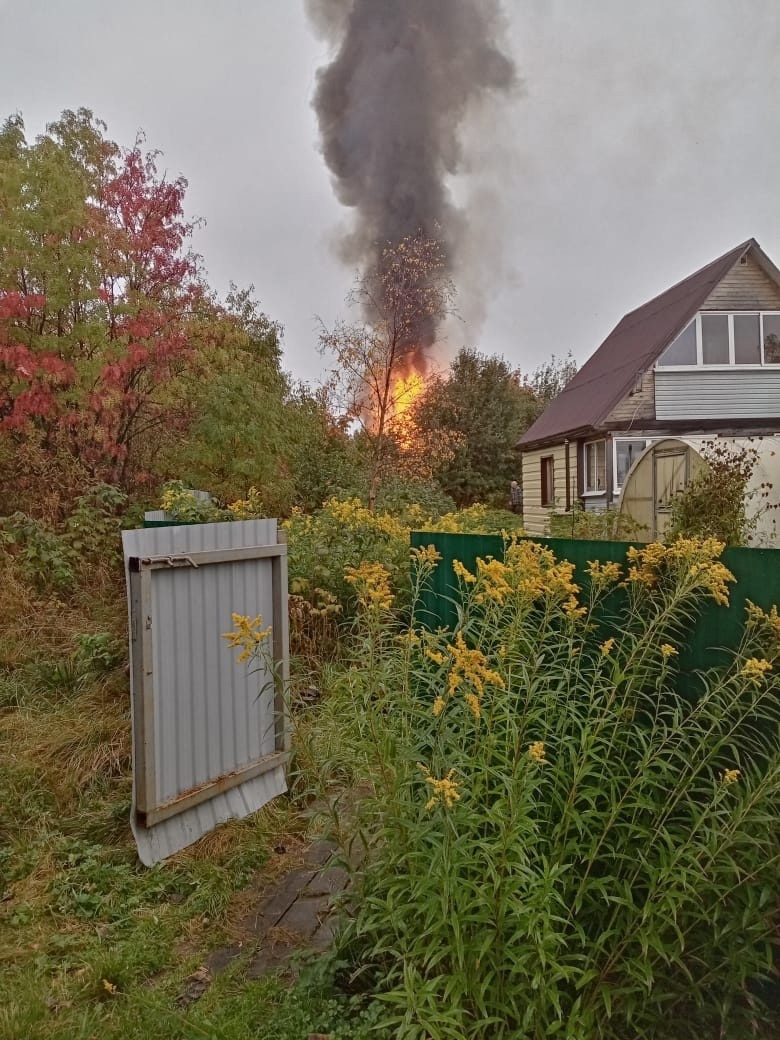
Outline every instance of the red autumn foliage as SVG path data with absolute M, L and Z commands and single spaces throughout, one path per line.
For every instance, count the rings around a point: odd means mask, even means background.
M 0 425 L 20 435 L 34 428 L 48 442 L 64 445 L 87 466 L 94 478 L 127 484 L 133 480 L 139 449 L 154 427 L 171 421 L 164 408 L 164 386 L 190 358 L 189 326 L 204 296 L 197 255 L 188 247 L 194 224 L 184 218 L 185 179 L 169 181 L 157 173 L 155 153 L 143 154 L 139 143 L 125 153 L 101 137 L 99 124 L 82 122 L 79 127 L 99 168 L 85 166 L 69 184 L 84 183 L 84 201 L 74 209 L 69 227 L 41 190 L 36 202 L 54 226 L 42 235 L 18 236 L 29 244 L 29 253 L 13 256 L 13 269 L 3 263 L 5 285 L 0 283 Z M 62 177 L 73 176 L 73 153 L 61 142 Z M 30 204 L 22 204 L 7 216 L 22 228 L 30 215 Z M 48 284 L 56 284 L 60 294 L 48 293 Z M 57 184 L 52 183 L 51 194 L 56 199 Z M 26 149 L 33 155 L 40 143 Z

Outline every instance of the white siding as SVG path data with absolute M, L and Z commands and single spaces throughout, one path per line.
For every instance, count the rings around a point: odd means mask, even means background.
M 658 369 L 655 374 L 655 390 L 656 418 L 660 420 L 775 418 L 780 422 L 780 365 L 775 368 L 715 370 L 677 371 Z
M 554 459 L 555 512 L 563 512 L 566 507 L 566 478 L 565 445 L 562 443 L 551 447 L 524 452 L 522 456 L 523 519 L 525 529 L 529 535 L 542 536 L 549 534 L 549 516 L 553 508 L 541 506 L 541 462 L 542 458 L 552 455 Z M 572 501 L 577 497 L 577 447 L 575 443 L 568 443 L 570 495 Z

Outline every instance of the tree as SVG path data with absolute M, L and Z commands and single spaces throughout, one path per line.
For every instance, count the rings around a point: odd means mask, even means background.
M 156 171 L 156 153 L 143 153 L 141 138 L 124 150 L 104 136 L 106 127 L 84 108 L 76 113 L 67 111 L 32 144 L 26 143 L 22 118 L 12 117 L 0 129 L 0 424 L 17 446 L 38 443 L 49 453 L 70 453 L 92 479 L 128 485 L 142 473 L 145 440 L 168 419 L 160 409 L 165 385 L 191 356 L 188 327 L 204 296 L 199 259 L 188 246 L 193 226 L 182 214 L 186 180 L 169 180 Z
M 565 358 L 559 358 L 553 353 L 550 360 L 539 366 L 528 376 L 524 379 L 524 385 L 530 392 L 525 420 L 525 428 L 530 427 L 577 372 L 577 365 L 570 351 Z
M 373 512 L 383 476 L 394 449 L 391 427 L 393 415 L 408 402 L 412 389 L 404 377 L 427 364 L 425 350 L 434 342 L 437 325 L 449 311 L 454 297 L 454 289 L 445 272 L 445 259 L 440 244 L 419 234 L 386 245 L 376 269 L 360 275 L 347 301 L 361 308 L 363 320 L 353 323 L 339 321 L 331 330 L 322 325 L 320 336 L 321 351 L 332 353 L 340 366 L 334 376 L 344 414 L 362 426 L 368 446 L 369 464 L 368 505 Z
M 517 470 L 516 442 L 528 423 L 526 417 L 533 404 L 532 391 L 523 384 L 520 374 L 501 357 L 484 355 L 472 348 L 463 348 L 454 360 L 448 375 L 432 380 L 414 408 L 414 421 L 422 431 L 443 431 L 454 447 L 451 457 L 438 468 L 435 474 L 443 489 L 461 506 L 501 493 L 507 495 L 510 482 Z

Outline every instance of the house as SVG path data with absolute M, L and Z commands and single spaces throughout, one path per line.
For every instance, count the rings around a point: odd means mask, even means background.
M 589 511 L 615 507 L 631 464 L 651 442 L 664 438 L 713 435 L 745 437 L 780 433 L 780 273 L 755 240 L 751 238 L 627 315 L 520 440 L 525 529 L 532 535 L 548 534 L 550 512 L 568 511 L 577 500 Z

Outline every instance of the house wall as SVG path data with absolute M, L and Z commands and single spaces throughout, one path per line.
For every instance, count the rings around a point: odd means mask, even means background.
M 777 418 L 780 424 L 780 366 L 757 369 L 741 369 L 737 367 L 713 370 L 703 369 L 680 371 L 658 369 L 655 373 L 655 403 L 656 417 L 661 420 L 702 419 Z
M 655 419 L 655 404 L 654 371 L 651 369 L 641 374 L 641 378 L 629 392 L 613 409 L 605 421 L 607 425 L 618 423 L 627 431 L 631 430 L 637 422 L 643 419 Z
M 780 288 L 764 272 L 755 259 L 749 256 L 744 264 L 738 262 L 716 287 L 702 306 L 700 310 L 780 310 Z
M 522 452 L 523 513 L 524 528 L 530 535 L 543 536 L 549 533 L 549 515 L 552 509 L 541 505 L 541 458 L 552 455 L 554 459 L 555 512 L 563 512 L 566 507 L 566 451 L 568 446 L 569 463 L 570 502 L 577 498 L 577 446 L 572 442 L 567 446 L 561 443 L 552 447 Z

